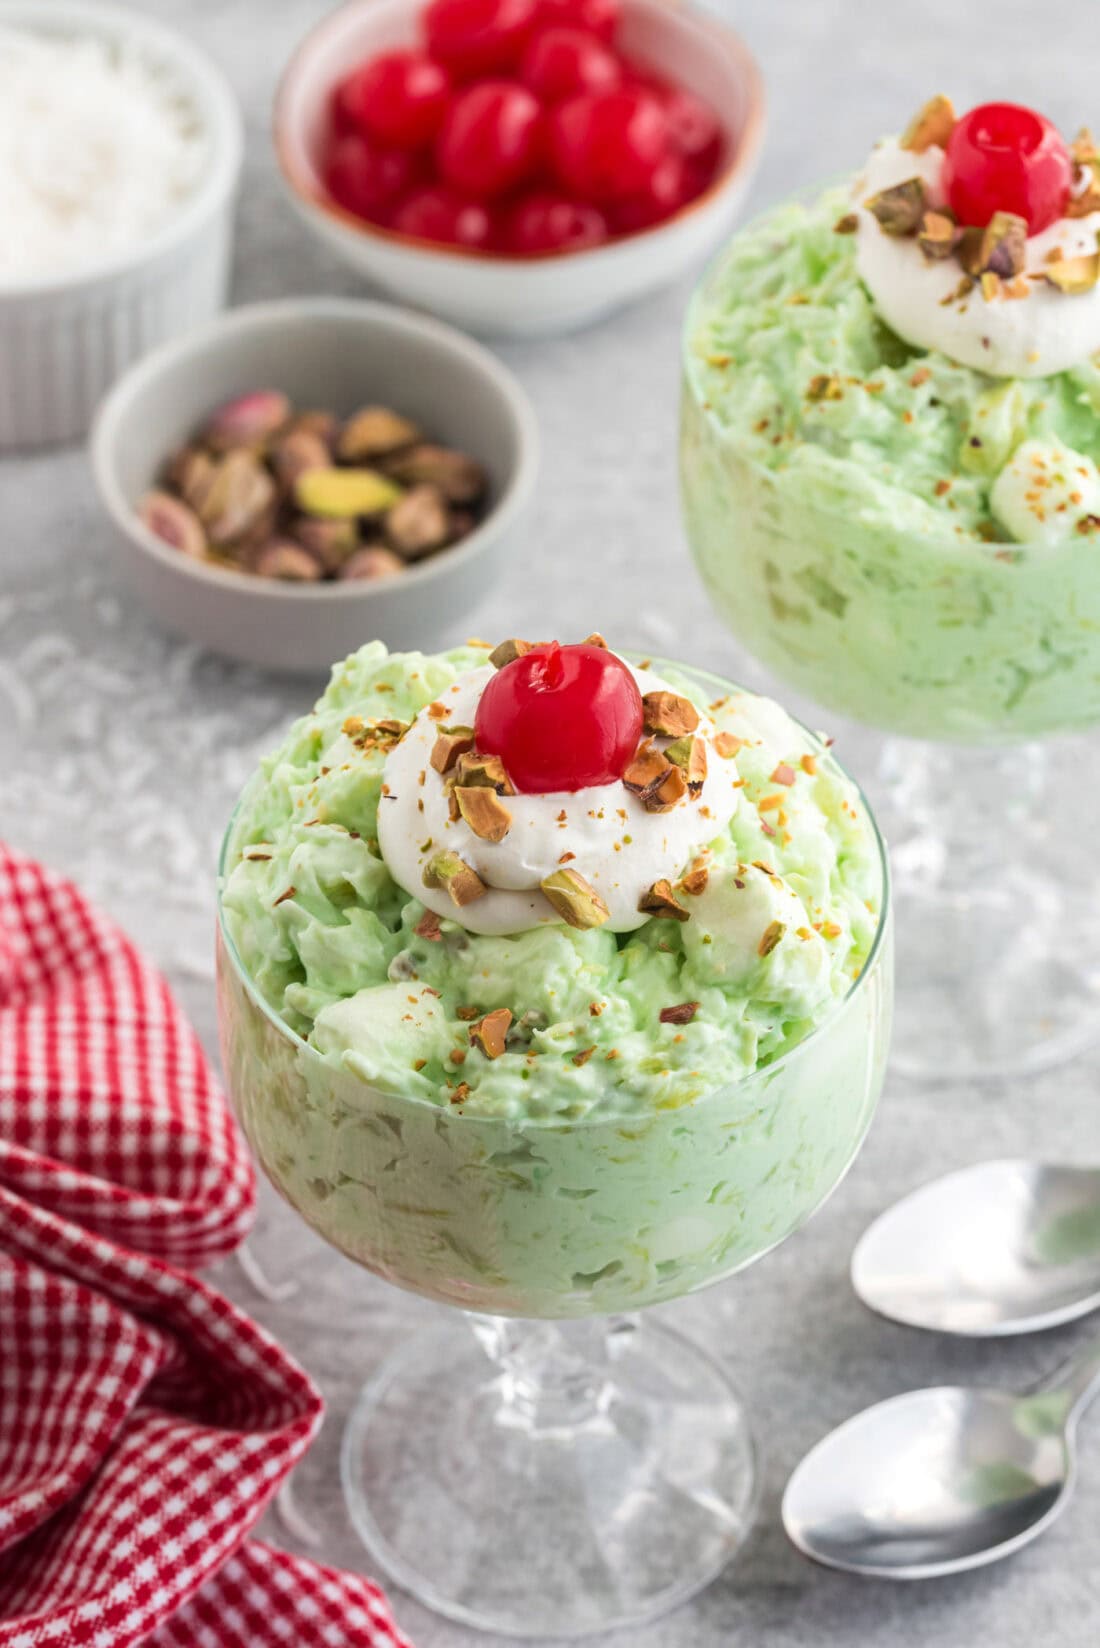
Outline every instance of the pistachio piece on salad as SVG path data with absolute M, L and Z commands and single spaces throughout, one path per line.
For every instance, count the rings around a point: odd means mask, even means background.
M 554 872 L 540 882 L 542 891 L 556 911 L 569 926 L 582 930 L 602 926 L 610 917 L 610 911 L 601 896 L 581 874 L 569 867 Z
M 1044 279 L 1058 290 L 1068 295 L 1082 294 L 1094 289 L 1100 276 L 1100 251 L 1075 257 L 1061 259 L 1045 265 L 1042 271 Z
M 648 738 L 640 744 L 623 775 L 623 784 L 646 805 L 647 798 L 654 795 L 673 769 L 664 752 L 658 750 Z
M 879 192 L 867 199 L 865 205 L 875 218 L 884 232 L 892 235 L 905 236 L 916 234 L 927 206 L 926 186 L 922 178 L 916 176 Z
M 437 486 L 423 483 L 411 487 L 389 510 L 385 519 L 385 532 L 391 545 L 406 561 L 415 561 L 443 547 L 450 535 L 451 523 L 446 501 Z
M 664 752 L 667 759 L 682 770 L 689 789 L 693 795 L 699 793 L 707 775 L 706 741 L 701 737 L 686 735 L 669 745 Z
M 354 552 L 340 568 L 336 576 L 341 580 L 354 580 L 375 581 L 389 578 L 404 572 L 404 564 L 394 552 L 382 545 L 368 545 Z
M 486 893 L 487 887 L 475 870 L 453 852 L 443 851 L 438 853 L 430 860 L 423 873 L 423 882 L 426 887 L 444 889 L 458 908 L 462 907 L 475 901 Z
M 360 463 L 386 456 L 420 441 L 423 436 L 417 426 L 388 407 L 374 405 L 362 408 L 348 419 L 339 433 L 336 443 L 337 454 L 343 460 L 354 463 Z
M 1000 211 L 994 213 L 982 235 L 979 255 L 981 271 L 992 273 L 1006 281 L 1023 271 L 1025 262 L 1028 225 L 1024 218 L 1008 212 Z
M 475 747 L 475 736 L 473 728 L 458 725 L 439 729 L 430 757 L 430 766 L 437 772 L 443 775 L 449 773 L 460 756 L 472 752 Z
M 206 537 L 200 520 L 189 506 L 166 492 L 152 491 L 143 498 L 139 511 L 140 518 L 146 527 L 165 543 L 196 560 L 204 558 L 207 547 Z
M 489 661 L 495 668 L 500 669 L 517 658 L 524 656 L 532 650 L 532 644 L 518 638 L 509 638 L 496 646 L 489 654 Z
M 386 473 L 407 486 L 430 484 L 436 486 L 450 503 L 458 505 L 475 504 L 481 500 L 487 490 L 487 476 L 482 466 L 466 454 L 435 444 L 423 442 L 382 460 Z
M 656 691 L 644 695 L 642 700 L 645 731 L 676 739 L 695 732 L 699 724 L 699 713 L 689 699 L 678 694 L 666 691 Z
M 286 424 L 291 414 L 291 404 L 286 394 L 271 390 L 256 390 L 224 404 L 209 418 L 202 432 L 203 440 L 214 451 L 225 452 L 238 447 L 261 447 Z
M 922 153 L 932 146 L 945 147 L 956 123 L 956 113 L 951 99 L 943 94 L 938 94 L 923 105 L 910 122 L 900 140 L 899 146 L 903 149 L 918 153 Z
M 376 470 L 365 468 L 343 469 L 328 467 L 307 470 L 297 478 L 294 488 L 294 497 L 298 506 L 308 514 L 330 517 L 353 517 L 382 515 L 394 505 L 402 495 L 402 489 Z
M 512 1014 L 510 1009 L 503 1007 L 490 1012 L 471 1026 L 468 1033 L 470 1042 L 474 1045 L 489 1059 L 496 1059 L 505 1052 L 507 1034 L 512 1022 Z
M 453 792 L 461 816 L 473 833 L 481 839 L 496 843 L 504 839 L 511 827 L 513 814 L 501 802 L 495 790 L 484 786 L 467 786 L 457 785 Z
M 786 924 L 778 920 L 773 920 L 767 927 L 762 935 L 757 948 L 757 952 L 760 957 L 765 958 L 778 946 L 786 931 Z
M 639 901 L 639 910 L 654 917 L 674 919 L 679 922 L 687 922 L 690 918 L 690 913 L 676 898 L 670 882 L 663 878 L 652 885 Z
M 925 211 L 918 232 L 918 244 L 925 257 L 932 261 L 939 261 L 948 258 L 957 248 L 962 238 L 962 231 L 946 208 Z
M 483 787 L 504 795 L 515 795 L 515 790 L 501 759 L 495 755 L 484 755 L 471 752 L 459 752 L 455 766 L 455 784 L 466 787 Z

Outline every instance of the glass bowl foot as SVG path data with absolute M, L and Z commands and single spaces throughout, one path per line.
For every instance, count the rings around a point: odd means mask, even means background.
M 632 1319 L 538 1324 L 460 1315 L 412 1341 L 388 1359 L 363 1391 L 346 1429 L 341 1465 L 349 1512 L 358 1534 L 391 1578 L 426 1606 L 473 1627 L 517 1636 L 579 1636 L 649 1620 L 682 1603 L 716 1576 L 746 1537 L 755 1503 L 754 1453 L 740 1402 L 717 1364 L 674 1332 Z

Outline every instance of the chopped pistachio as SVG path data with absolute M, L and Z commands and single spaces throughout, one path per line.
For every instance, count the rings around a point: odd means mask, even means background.
M 720 731 L 715 737 L 713 742 L 716 753 L 723 759 L 730 759 L 736 756 L 744 745 L 744 740 L 727 731 Z
M 479 787 L 494 790 L 501 795 L 512 795 L 516 793 L 500 758 L 495 755 L 483 755 L 473 752 L 459 753 L 455 764 L 454 785 L 469 788 Z
M 469 1038 L 471 1043 L 479 1048 L 487 1059 L 496 1059 L 505 1052 L 505 1039 L 512 1022 L 512 1013 L 508 1008 L 502 1007 L 488 1013 L 469 1029 Z
M 987 270 L 982 272 L 979 283 L 982 296 L 985 301 L 993 301 L 1001 297 L 1003 293 L 1003 283 L 1000 276 L 992 271 Z
M 833 226 L 835 234 L 848 235 L 857 233 L 859 222 L 858 213 L 849 212 L 842 215 Z
M 923 105 L 907 127 L 900 141 L 900 147 L 913 152 L 922 153 L 932 146 L 945 147 L 956 122 L 956 116 L 952 100 L 944 94 L 938 94 Z
M 453 791 L 461 816 L 477 837 L 492 842 L 499 842 L 507 835 L 512 823 L 512 814 L 502 803 L 493 789 L 485 787 L 471 787 L 459 786 Z
M 523 656 L 532 650 L 532 643 L 516 638 L 509 638 L 498 645 L 489 654 L 489 662 L 499 669 L 518 658 Z
M 689 788 L 694 795 L 700 791 L 707 776 L 706 742 L 702 737 L 687 735 L 677 740 L 665 749 L 665 757 L 683 771 Z
M 699 1001 L 689 1001 L 661 1009 L 659 1016 L 660 1022 L 664 1024 L 682 1025 L 692 1022 L 700 1006 Z
M 623 784 L 643 801 L 646 794 L 656 789 L 666 776 L 670 765 L 665 754 L 657 749 L 650 740 L 644 740 L 637 750 L 623 776 Z
M 898 236 L 908 236 L 917 233 L 927 205 L 926 187 L 922 178 L 914 177 L 881 191 L 868 199 L 865 204 L 885 233 Z
M 485 894 L 488 889 L 475 870 L 453 852 L 444 851 L 437 854 L 430 860 L 423 873 L 424 886 L 444 888 L 458 908 L 471 903 Z
M 657 691 L 645 695 L 642 699 L 645 729 L 652 733 L 676 739 L 696 731 L 699 724 L 699 713 L 689 699 L 669 691 Z
M 413 929 L 415 935 L 429 942 L 441 942 L 442 938 L 441 927 L 441 919 L 437 913 L 429 909 L 425 911 L 420 920 Z
M 582 644 L 587 645 L 594 646 L 607 651 L 607 643 L 603 636 L 598 632 L 593 632 L 587 636 Z
M 761 957 L 765 957 L 771 953 L 780 942 L 786 930 L 786 924 L 774 919 L 766 928 L 758 944 L 758 953 Z
M 806 391 L 806 397 L 810 402 L 835 401 L 843 398 L 843 390 L 839 377 L 835 375 L 818 374 L 811 378 Z
M 430 765 L 437 772 L 445 775 L 451 770 L 460 756 L 472 752 L 475 747 L 475 735 L 472 728 L 459 725 L 439 729 L 430 757 Z
M 567 924 L 578 929 L 588 929 L 603 925 L 609 918 L 610 912 L 604 900 L 585 878 L 570 867 L 556 871 L 541 881 L 541 889 L 553 907 Z
M 1028 225 L 1024 218 L 1009 212 L 999 211 L 994 213 L 983 232 L 980 247 L 980 267 L 983 272 L 991 272 L 1005 281 L 1022 272 L 1025 262 Z
M 639 901 L 638 907 L 641 912 L 660 918 L 669 918 L 683 923 L 690 918 L 690 913 L 675 897 L 670 882 L 663 878 L 654 883 Z
M 1093 289 L 1100 277 L 1100 251 L 1071 258 L 1066 258 L 1044 266 L 1043 276 L 1046 281 L 1060 291 L 1068 295 L 1082 294 Z
M 932 261 L 939 261 L 947 258 L 955 251 L 961 241 L 963 232 L 946 210 L 931 210 L 924 213 L 918 233 L 918 244 L 925 257 Z

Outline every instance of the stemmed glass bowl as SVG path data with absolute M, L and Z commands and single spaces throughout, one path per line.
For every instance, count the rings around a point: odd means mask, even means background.
M 733 1275 L 798 1229 L 840 1182 L 862 1143 L 882 1086 L 892 1010 L 891 926 L 886 854 L 876 833 L 882 902 L 874 946 L 860 975 L 819 1028 L 774 1062 L 676 1109 L 577 1120 L 476 1115 L 374 1088 L 321 1055 L 280 1019 L 242 967 L 219 900 L 217 979 L 223 1057 L 231 1099 L 259 1164 L 286 1200 L 334 1247 L 378 1276 L 457 1310 L 387 1358 L 368 1381 L 344 1435 L 343 1476 L 350 1515 L 366 1546 L 401 1585 L 439 1613 L 515 1636 L 578 1635 L 651 1618 L 707 1584 L 745 1538 L 755 1503 L 754 1451 L 741 1404 L 721 1368 L 703 1352 L 637 1312 Z M 729 683 L 676 666 L 711 692 L 729 692 Z M 232 822 L 223 849 L 219 890 L 235 857 Z
M 916 519 L 901 491 L 889 520 L 840 479 L 827 433 L 799 440 L 782 467 L 770 468 L 723 418 L 701 324 L 715 302 L 733 303 L 726 264 L 745 236 L 758 234 L 783 213 L 818 202 L 822 190 L 806 190 L 742 230 L 708 272 L 689 306 L 684 334 L 680 458 L 682 509 L 688 541 L 715 610 L 745 647 L 785 682 L 833 714 L 851 717 L 885 733 L 879 767 L 884 827 L 892 848 L 898 930 L 899 1009 L 894 1041 L 894 1064 L 907 1073 L 940 1080 L 1016 1075 L 1058 1063 L 1092 1041 L 1100 1024 L 1100 953 L 1088 889 L 1092 866 L 1069 864 L 1076 846 L 1066 811 L 1074 796 L 1052 776 L 1048 739 L 1100 724 L 1100 562 L 1085 539 L 1056 547 L 977 541 L 951 524 Z M 925 356 L 882 329 L 897 364 L 918 371 Z M 723 371 L 723 395 L 738 397 L 737 363 Z

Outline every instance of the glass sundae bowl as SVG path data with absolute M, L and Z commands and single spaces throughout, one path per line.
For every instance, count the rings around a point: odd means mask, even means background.
M 840 1182 L 864 1139 L 883 1083 L 892 1005 L 891 927 L 885 854 L 874 827 L 877 926 L 861 972 L 806 1037 L 736 1081 L 711 1071 L 697 1098 L 666 1108 L 597 1108 L 587 1115 L 483 1114 L 372 1083 L 324 1055 L 276 1011 L 243 964 L 223 899 L 219 899 L 218 999 L 224 1063 L 232 1102 L 260 1166 L 284 1198 L 336 1249 L 383 1279 L 454 1309 L 382 1363 L 363 1390 L 344 1435 L 343 1474 L 349 1513 L 365 1544 L 393 1579 L 431 1608 L 472 1625 L 517 1636 L 575 1636 L 649 1619 L 705 1586 L 744 1540 L 755 1506 L 754 1451 L 741 1402 L 714 1359 L 640 1311 L 727 1278 L 768 1252 L 805 1222 Z M 227 831 L 220 877 L 221 892 L 240 850 L 237 821 Z M 693 671 L 677 670 L 710 698 L 730 685 Z M 821 764 L 834 758 L 811 740 Z
M 828 710 L 882 730 L 882 817 L 893 855 L 901 989 L 893 1057 L 903 1071 L 936 1079 L 1012 1075 L 1054 1064 L 1080 1050 L 1096 1033 L 1100 962 L 1091 912 L 1080 883 L 1092 870 L 1075 852 L 1072 785 L 1053 776 L 1050 740 L 1100 723 L 1100 565 L 1093 540 L 1100 433 L 1100 374 L 1093 358 L 1038 373 L 1055 329 L 1087 312 L 1035 274 L 988 287 L 939 254 L 924 256 L 929 214 L 910 232 L 880 218 L 924 177 L 930 206 L 943 155 L 927 134 L 880 144 L 860 179 L 802 193 L 737 234 L 695 293 L 686 319 L 680 453 L 683 516 L 689 544 L 716 611 L 740 641 L 782 680 Z M 1003 360 L 997 377 L 966 364 L 968 348 L 1011 351 L 1032 325 L 1035 343 L 1015 375 Z M 1095 232 L 1093 218 L 1071 216 L 1045 237 Z M 924 334 L 926 346 L 904 341 L 884 317 Z M 1053 259 L 1043 236 L 1032 236 L 1026 257 Z M 954 121 L 937 98 L 919 119 Z M 1096 311 L 1100 292 L 1080 298 Z

